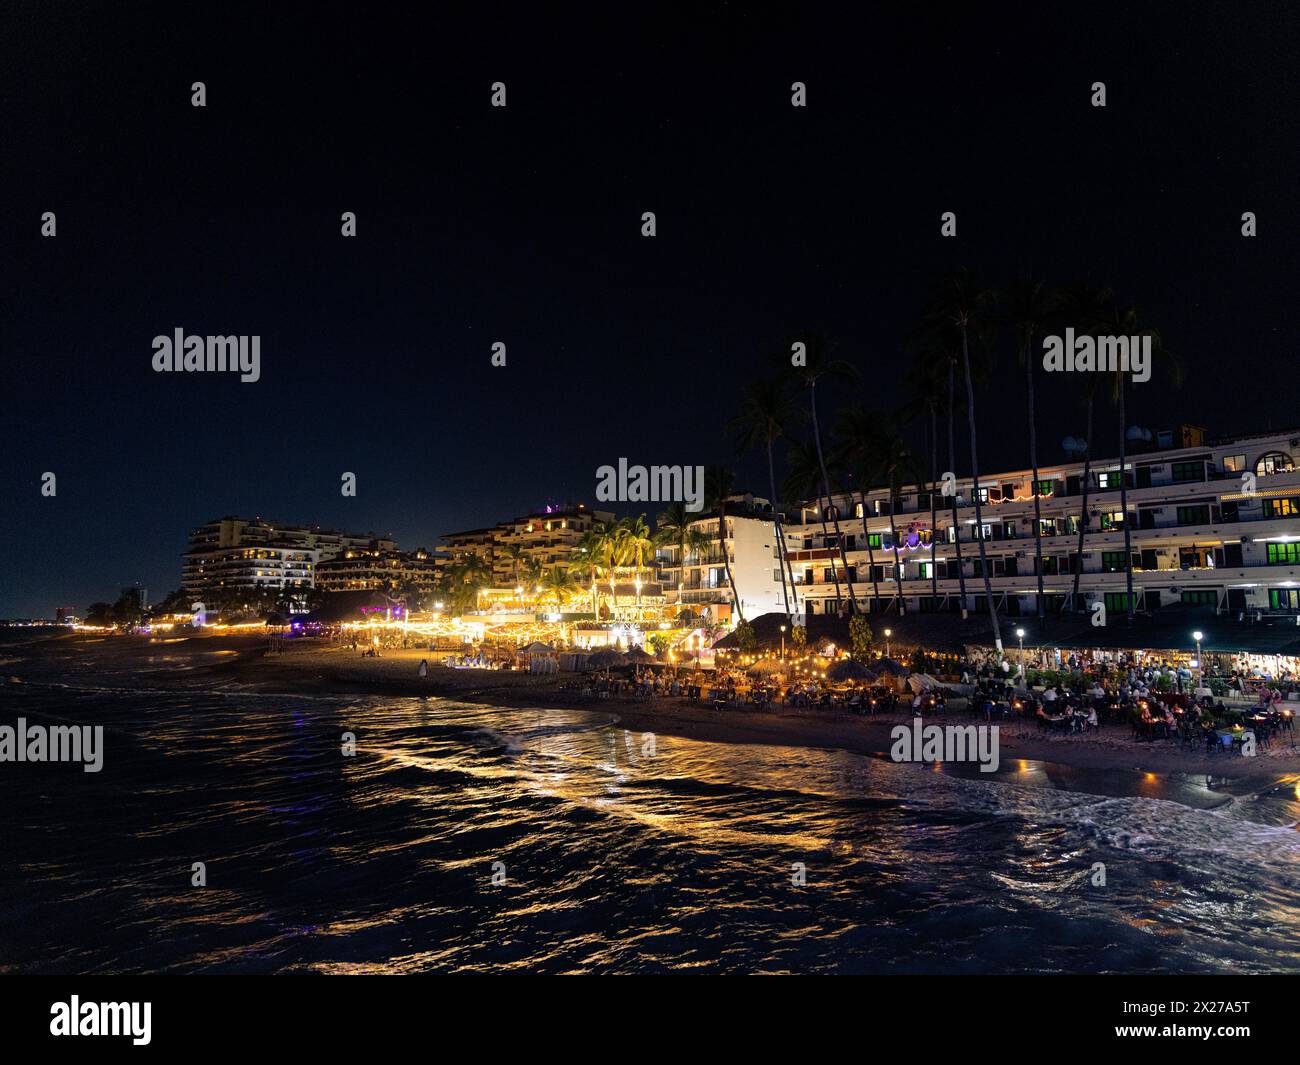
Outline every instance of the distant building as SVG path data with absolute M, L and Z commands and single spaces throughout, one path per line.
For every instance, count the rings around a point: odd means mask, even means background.
M 589 509 L 583 504 L 566 504 L 546 508 L 484 528 L 442 535 L 449 563 L 460 561 L 472 554 L 486 560 L 492 568 L 494 586 L 512 587 L 517 583 L 516 570 L 519 563 L 527 561 L 546 569 L 567 561 L 584 534 L 598 522 L 613 523 L 614 513 Z
M 55 614 L 55 620 L 57 624 L 75 624 L 79 620 L 76 615 L 76 608 L 72 607 L 57 607 Z
M 315 587 L 331 592 L 390 589 L 399 592 L 410 587 L 420 597 L 432 592 L 436 582 L 437 570 L 435 555 L 423 549 L 408 553 L 374 547 L 349 547 L 335 557 L 317 563 L 315 569 Z
M 326 529 L 316 526 L 289 524 L 255 518 L 227 517 L 211 521 L 191 531 L 189 549 L 184 556 L 182 578 L 183 588 L 193 593 L 232 588 L 314 588 L 316 566 L 351 549 L 390 552 L 396 551 L 396 542 L 388 537 Z
M 138 585 L 132 585 L 121 589 L 120 594 L 120 598 L 136 598 L 139 607 L 142 611 L 148 609 L 148 593 L 147 589 Z
M 483 557 L 491 565 L 495 552 L 495 528 L 490 527 L 445 534 L 440 538 L 444 541 L 448 564 L 459 562 L 470 556 Z

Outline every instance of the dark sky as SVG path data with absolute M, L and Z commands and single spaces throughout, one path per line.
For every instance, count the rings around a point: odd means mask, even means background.
M 591 500 L 602 463 L 736 463 L 742 482 L 765 494 L 766 472 L 753 457 L 736 461 L 726 424 L 741 384 L 791 332 L 816 327 L 864 372 L 862 388 L 826 399 L 888 410 L 900 401 L 905 340 L 936 278 L 962 265 L 997 283 L 1027 269 L 1053 281 L 1089 276 L 1140 307 L 1186 364 L 1186 384 L 1173 394 L 1156 379 L 1132 390 L 1132 422 L 1155 428 L 1190 420 L 1218 433 L 1300 424 L 1295 336 L 1300 14 L 1286 5 L 1141 5 L 1142 11 L 1077 4 L 964 20 L 946 11 L 852 17 L 793 5 L 782 18 L 714 5 L 549 16 L 501 6 L 382 21 L 322 5 L 123 10 L 129 5 L 8 2 L 0 16 L 0 394 L 3 410 L 0 618 L 84 606 L 139 578 L 156 600 L 176 585 L 189 527 L 224 513 L 257 514 L 395 534 L 409 548 L 561 498 Z M 261 334 L 263 378 L 153 373 L 151 339 L 178 326 L 195 333 Z M 982 465 L 987 471 L 1026 464 L 1021 379 L 1008 351 L 984 395 Z M 1058 459 L 1060 437 L 1083 430 L 1070 379 L 1040 380 L 1042 461 Z M 940 239 L 939 215 L 957 211 L 959 239 Z M 809 107 L 790 107 L 791 81 L 807 82 Z M 1240 236 L 1241 211 L 1258 213 L 1259 237 Z M 339 236 L 343 210 L 358 213 L 359 237 Z M 488 106 L 495 80 L 508 83 L 508 108 Z M 644 210 L 658 213 L 658 237 L 639 236 Z M 494 340 L 508 344 L 508 367 L 488 365 Z M 58 237 L 39 236 L 44 210 L 57 212 Z M 190 107 L 192 81 L 207 83 L 207 108 Z M 358 474 L 357 498 L 339 495 L 342 472 Z M 1108 107 L 1089 106 L 1094 80 L 1107 83 Z M 42 472 L 58 474 L 57 498 L 40 496 Z M 1119 433 L 1107 409 L 1097 439 Z

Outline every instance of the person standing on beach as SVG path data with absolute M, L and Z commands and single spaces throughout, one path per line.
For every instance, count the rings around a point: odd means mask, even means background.
M 423 679 L 427 677 L 428 668 L 426 659 L 421 659 L 418 668 L 418 674 L 421 679 Z

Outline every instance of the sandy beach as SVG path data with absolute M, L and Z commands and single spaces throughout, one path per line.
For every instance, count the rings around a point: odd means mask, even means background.
M 65 683 L 86 683 L 86 661 L 110 639 L 113 653 L 135 655 L 140 662 L 131 677 L 152 688 L 246 688 L 271 693 L 424 696 L 522 708 L 569 708 L 603 713 L 630 729 L 716 742 L 841 749 L 868 754 L 885 754 L 889 748 L 891 727 L 912 720 L 906 711 L 866 719 L 840 711 L 780 707 L 762 712 L 745 708 L 720 710 L 677 697 L 595 699 L 561 687 L 575 683 L 574 675 L 531 676 L 521 672 L 452 668 L 431 662 L 427 679 L 418 677 L 418 662 L 429 655 L 421 650 L 389 650 L 379 659 L 362 658 L 358 652 L 302 640 L 283 653 L 266 655 L 267 639 L 261 636 L 213 636 L 179 638 L 57 636 L 57 649 L 44 640 L 42 654 L 30 656 L 10 647 L 0 673 L 49 680 L 52 663 L 61 665 Z M 1267 782 L 1300 772 L 1300 750 L 1283 737 L 1253 758 L 1192 753 L 1165 741 L 1138 742 L 1125 727 L 1112 726 L 1090 735 L 1047 734 L 1032 725 L 1001 724 L 1000 743 L 1002 761 L 1021 759 L 1052 762 L 1083 769 L 1115 769 L 1151 773 L 1184 773 Z M 963 709 L 950 709 L 945 720 L 964 725 L 970 721 Z

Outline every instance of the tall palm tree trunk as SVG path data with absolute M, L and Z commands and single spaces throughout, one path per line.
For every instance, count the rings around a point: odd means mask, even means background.
M 784 563 L 786 576 L 788 577 L 789 585 L 793 599 L 794 610 L 795 616 L 802 612 L 799 600 L 798 587 L 795 581 L 792 565 L 789 555 L 789 551 L 785 547 L 784 542 L 783 525 L 781 529 L 782 541 L 782 549 L 784 552 Z
M 862 510 L 862 519 L 863 533 L 867 548 L 869 564 L 869 574 L 873 591 L 873 606 L 879 601 L 880 595 L 874 557 L 874 550 L 871 545 L 871 537 L 868 529 L 867 518 L 867 501 L 865 491 L 860 488 L 859 493 Z
M 1090 481 L 1090 449 L 1093 425 L 1093 396 L 1090 392 L 1087 398 L 1086 407 L 1086 428 L 1084 462 L 1081 489 L 1080 520 L 1078 534 L 1078 542 L 1070 603 L 1071 609 L 1077 610 L 1077 604 L 1080 588 L 1086 532 L 1090 523 L 1088 507 L 1088 500 Z
M 1036 577 L 1036 615 L 1041 622 L 1045 615 L 1042 547 L 1041 540 L 1041 508 L 1039 494 L 1039 469 L 1037 455 L 1034 382 L 1031 338 L 1023 354 L 1026 369 L 1028 405 L 1030 458 L 1033 478 L 1031 488 L 1034 504 L 1035 563 Z
M 848 612 L 853 613 L 857 607 L 852 578 L 848 567 L 843 538 L 838 519 L 838 508 L 834 506 L 829 483 L 829 478 L 824 459 L 816 407 L 816 385 L 814 380 L 809 387 L 814 440 L 825 493 L 832 512 L 832 519 L 836 533 L 837 545 L 847 584 L 849 597 Z M 839 594 L 838 578 L 836 579 L 837 598 Z
M 951 511 L 962 620 L 966 620 L 968 616 L 967 601 L 967 594 L 961 546 L 957 502 L 957 495 L 955 489 L 951 499 Z M 955 399 L 955 359 L 949 359 L 948 401 L 948 450 L 950 471 L 956 471 L 954 419 Z
M 725 572 L 732 597 L 734 609 L 739 623 L 744 621 L 743 612 L 732 573 L 726 544 L 725 501 L 719 503 L 719 547 L 721 551 Z
M 767 454 L 773 516 L 773 529 L 777 550 L 778 567 L 781 577 L 784 607 L 788 625 L 792 623 L 789 592 L 789 587 L 786 582 L 785 552 L 775 485 L 774 465 L 771 435 L 767 439 Z
M 897 613 L 901 616 L 905 614 L 905 607 L 899 559 L 899 547 L 896 523 L 896 493 L 891 474 L 890 495 L 891 499 L 890 512 L 890 524 L 894 565 L 894 576 L 896 588 L 896 597 Z
M 1125 388 L 1125 376 L 1120 372 L 1119 379 L 1119 408 L 1121 427 L 1120 474 L 1121 496 L 1121 508 L 1123 516 L 1125 566 L 1126 582 L 1126 624 L 1132 626 L 1135 609 L 1134 601 L 1131 547 L 1131 527 L 1127 507 L 1126 437 Z
M 1003 648 L 997 609 L 992 592 L 990 568 L 988 562 L 985 541 L 982 531 L 982 511 L 979 493 L 979 479 L 974 390 L 969 357 L 966 323 L 962 322 L 963 367 L 966 385 L 973 485 L 973 498 L 976 515 L 977 539 L 981 564 L 982 576 L 997 654 L 1001 657 Z
M 834 585 L 837 602 L 841 599 L 841 591 L 836 568 L 833 561 L 830 570 Z M 829 538 L 829 529 L 825 517 L 825 508 L 819 507 L 820 515 L 820 522 L 823 533 L 824 540 Z

